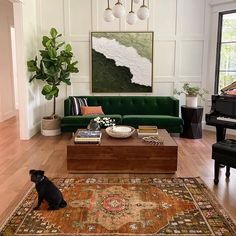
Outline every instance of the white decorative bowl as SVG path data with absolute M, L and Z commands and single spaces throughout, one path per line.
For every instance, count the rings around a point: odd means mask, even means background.
M 131 136 L 135 132 L 135 128 L 134 128 L 130 126 L 109 126 L 111 127 L 107 127 L 105 130 L 108 135 L 114 138 L 127 138 Z

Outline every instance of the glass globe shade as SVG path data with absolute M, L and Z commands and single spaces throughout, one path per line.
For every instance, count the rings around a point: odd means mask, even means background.
M 144 20 L 148 18 L 149 16 L 149 8 L 148 10 L 147 6 L 141 6 L 138 11 L 137 13 L 138 17 L 140 20 Z
M 105 9 L 103 16 L 105 21 L 108 22 L 110 22 L 114 20 L 114 16 L 111 9 L 110 8 L 106 8 L 108 9 Z
M 140 1 L 141 0 L 134 0 L 134 1 L 137 5 Z
M 119 2 L 117 3 L 116 3 L 112 10 L 113 11 L 113 15 L 117 18 L 120 18 L 124 16 L 125 14 L 125 9 L 123 5 L 121 5 L 123 4 Z
M 131 25 L 135 24 L 137 21 L 137 15 L 133 12 L 129 12 L 126 19 L 127 23 Z

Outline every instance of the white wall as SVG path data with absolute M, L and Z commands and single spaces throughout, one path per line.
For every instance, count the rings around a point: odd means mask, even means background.
M 13 27 L 11 27 L 11 41 L 12 55 L 12 59 L 13 73 L 14 89 L 15 104 L 15 108 L 18 109 L 19 107 L 18 91 L 17 74 L 17 66 L 16 49 L 16 39 L 15 28 Z
M 11 37 L 11 27 L 14 26 L 13 7 L 12 3 L 7 0 L 0 0 L 0 40 L 1 38 L 0 49 L 1 54 L 0 59 L 0 122 L 8 119 L 15 116 L 15 108 L 14 94 L 13 71 L 12 60 Z
M 24 0 L 24 3 L 20 0 L 12 0 L 14 3 L 14 15 L 16 39 L 16 48 L 17 72 L 19 103 L 20 139 L 28 139 L 38 132 L 40 125 L 41 116 L 40 112 L 41 108 L 39 93 L 39 85 L 36 83 L 29 84 L 30 75 L 27 71 L 27 67 L 26 63 L 28 59 L 34 57 L 38 51 L 37 44 L 37 31 L 36 0 Z
M 151 15 L 149 21 L 139 22 L 133 26 L 127 25 L 124 19 L 110 23 L 106 23 L 103 19 L 103 12 L 106 7 L 107 1 L 103 0 L 38 0 L 37 8 L 39 17 L 38 34 L 41 37 L 48 32 L 52 26 L 56 28 L 65 35 L 65 40 L 71 43 L 76 57 L 79 62 L 79 74 L 72 75 L 72 86 L 63 87 L 60 93 L 58 109 L 58 113 L 63 114 L 63 98 L 69 95 L 86 95 L 91 94 L 90 49 L 90 31 L 138 31 L 145 30 L 154 31 L 154 58 L 153 93 L 148 95 L 173 95 L 173 88 L 182 86 L 183 82 L 190 82 L 200 86 L 206 79 L 207 38 L 206 9 L 208 5 L 206 0 L 149 0 L 149 6 L 151 11 Z M 51 106 L 47 103 L 46 107 L 42 113 L 50 114 L 51 110 Z M 129 0 L 123 0 L 127 6 L 127 11 L 131 5 Z M 112 6 L 117 0 L 110 0 Z M 41 102 L 45 103 L 43 97 Z M 55 3 L 58 8 L 55 10 Z M 139 6 L 135 4 L 136 9 Z

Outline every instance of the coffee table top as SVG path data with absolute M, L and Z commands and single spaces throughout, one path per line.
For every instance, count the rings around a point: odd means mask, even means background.
M 102 134 L 101 143 L 99 144 L 74 144 L 74 142 L 73 137 L 69 145 L 73 145 L 78 146 L 83 145 L 92 146 L 90 145 L 109 146 L 152 146 L 156 146 L 142 140 L 142 138 L 138 138 L 137 131 L 135 131 L 133 135 L 131 137 L 127 138 L 120 139 L 118 138 L 113 138 L 108 135 L 104 129 L 102 129 Z M 161 140 L 163 140 L 163 144 L 157 145 L 155 145 L 160 147 L 163 146 L 165 147 L 168 146 L 172 146 L 176 147 L 177 145 L 175 141 L 165 129 L 158 129 L 158 132 Z

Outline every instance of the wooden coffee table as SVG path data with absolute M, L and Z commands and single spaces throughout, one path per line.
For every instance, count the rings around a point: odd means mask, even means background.
M 118 139 L 109 137 L 103 129 L 102 140 L 100 144 L 74 144 L 73 138 L 67 146 L 67 168 L 69 172 L 86 173 L 174 173 L 177 169 L 177 159 L 178 147 L 176 143 L 166 130 L 158 130 L 160 137 L 165 142 L 161 145 L 153 145 L 145 142 L 140 138 L 137 137 L 137 131 L 130 138 L 124 139 Z

